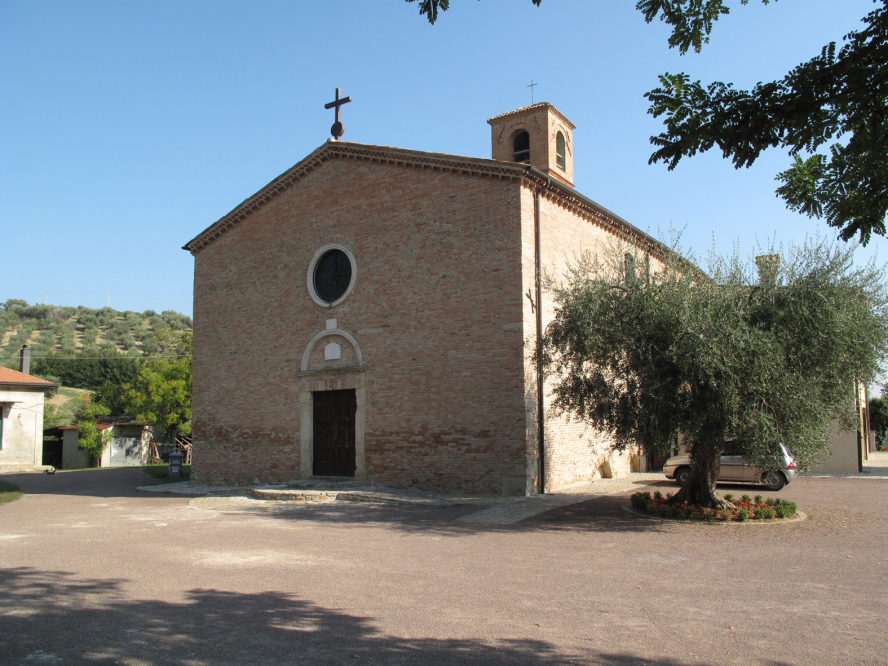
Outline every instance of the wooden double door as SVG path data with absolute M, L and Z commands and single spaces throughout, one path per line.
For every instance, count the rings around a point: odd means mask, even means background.
M 357 406 L 355 389 L 313 392 L 313 476 L 326 476 L 354 477 L 356 468 L 355 421 Z

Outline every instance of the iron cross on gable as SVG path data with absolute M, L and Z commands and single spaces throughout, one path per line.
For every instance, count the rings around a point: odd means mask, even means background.
M 350 95 L 349 97 L 341 98 L 341 89 L 336 87 L 336 97 L 334 101 L 326 104 L 325 109 L 335 108 L 335 122 L 331 128 L 331 135 L 337 140 L 344 134 L 344 126 L 341 121 L 341 106 L 352 101 Z

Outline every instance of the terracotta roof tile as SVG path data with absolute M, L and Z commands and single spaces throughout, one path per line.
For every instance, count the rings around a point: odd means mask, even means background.
M 24 373 L 4 367 L 0 367 L 0 385 L 32 385 L 36 387 L 52 388 L 58 386 L 58 384 Z

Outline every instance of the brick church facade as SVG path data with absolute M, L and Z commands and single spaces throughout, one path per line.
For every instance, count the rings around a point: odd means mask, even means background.
M 556 275 L 581 251 L 602 249 L 615 237 L 628 238 L 642 251 L 657 255 L 662 249 L 652 239 L 573 189 L 573 126 L 552 104 L 540 103 L 491 118 L 493 159 L 478 159 L 330 140 L 184 246 L 195 256 L 194 310 L 193 457 L 192 480 L 197 483 L 284 482 L 312 477 L 354 476 L 375 484 L 449 491 L 531 494 L 539 492 L 542 466 L 546 491 L 629 471 L 633 453 L 610 453 L 606 437 L 588 426 L 551 415 L 539 422 L 540 404 L 534 347 L 538 329 L 553 318 L 552 302 L 538 286 L 540 269 Z

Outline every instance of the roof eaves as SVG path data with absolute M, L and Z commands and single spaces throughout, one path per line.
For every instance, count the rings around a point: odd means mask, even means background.
M 617 233 L 632 238 L 638 245 L 646 247 L 650 252 L 664 256 L 679 256 L 670 248 L 632 224 L 571 187 L 531 166 L 525 166 L 526 177 L 537 185 L 545 185 L 549 190 L 554 192 L 569 206 L 574 206 L 590 213 L 601 223 Z
M 43 390 L 49 390 L 55 388 L 59 388 L 60 385 L 56 383 L 46 382 L 47 383 L 39 382 L 20 382 L 0 381 L 0 387 L 32 388 Z

